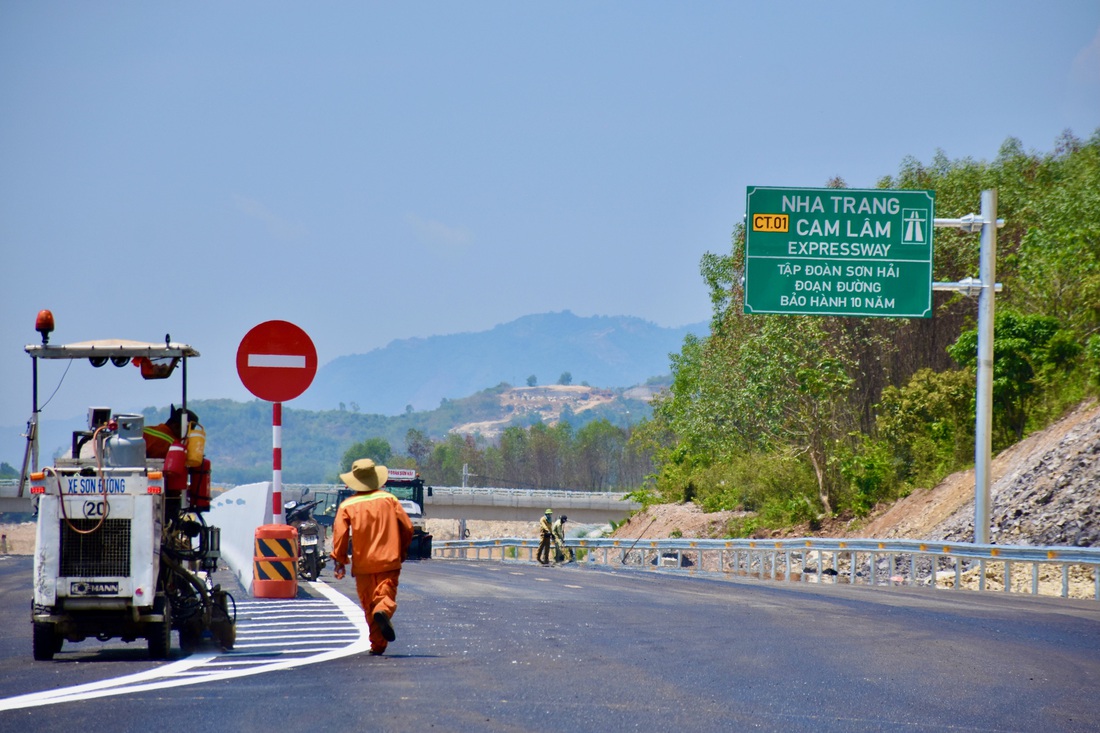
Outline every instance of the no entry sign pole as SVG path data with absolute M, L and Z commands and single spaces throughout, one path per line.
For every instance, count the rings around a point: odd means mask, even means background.
M 273 402 L 273 478 L 272 485 L 273 521 L 280 524 L 285 523 L 282 498 L 282 402 Z
M 237 369 L 242 382 L 255 397 L 273 402 L 272 422 L 273 448 L 272 511 L 274 523 L 285 523 L 282 499 L 282 403 L 298 396 L 308 388 L 316 372 L 317 364 L 316 350 L 309 336 L 300 327 L 285 321 L 267 321 L 251 329 L 242 340 L 237 353 Z

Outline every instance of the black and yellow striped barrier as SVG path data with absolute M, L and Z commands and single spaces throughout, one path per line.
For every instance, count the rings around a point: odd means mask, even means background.
M 296 528 L 290 526 L 273 524 L 258 527 L 255 532 L 254 569 L 252 595 L 258 598 L 294 598 L 297 594 L 297 578 L 298 544 Z

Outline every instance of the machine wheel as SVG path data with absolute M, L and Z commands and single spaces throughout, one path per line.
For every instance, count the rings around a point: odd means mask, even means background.
M 52 624 L 33 622 L 33 636 L 32 641 L 33 659 L 40 661 L 50 661 L 56 653 L 60 651 L 64 640 L 55 630 Z
M 149 657 L 156 660 L 162 660 L 167 658 L 171 645 L 172 622 L 171 617 L 171 604 L 165 599 L 160 599 L 154 607 L 161 606 L 163 615 L 163 621 L 148 624 L 147 640 Z

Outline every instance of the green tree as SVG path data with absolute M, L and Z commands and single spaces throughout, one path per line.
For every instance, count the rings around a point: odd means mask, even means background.
M 605 419 L 588 423 L 577 431 L 575 443 L 576 456 L 575 461 L 579 468 L 578 479 L 579 486 L 588 490 L 603 491 L 622 485 L 619 481 L 627 440 L 626 431 L 613 425 Z
M 565 371 L 559 376 L 558 384 L 563 386 L 567 386 L 572 384 L 572 376 L 569 371 Z
M 665 457 L 676 469 L 663 472 L 666 480 L 682 482 L 695 471 L 709 469 L 713 464 L 733 462 L 746 454 L 789 452 L 808 462 L 816 478 L 818 498 L 826 512 L 833 511 L 830 496 L 840 478 L 831 470 L 829 457 L 835 443 L 846 436 L 854 418 L 849 402 L 857 366 L 851 347 L 858 332 L 843 328 L 837 319 L 802 317 L 747 316 L 740 312 L 743 228 L 737 228 L 732 256 L 705 255 L 701 267 L 715 310 L 711 335 L 706 339 L 687 338 L 680 354 L 672 357 L 673 384 L 668 397 L 655 402 L 654 415 L 666 422 L 681 444 Z
M 352 463 L 356 460 L 363 458 L 369 458 L 382 465 L 388 464 L 393 454 L 392 449 L 388 441 L 380 437 L 373 437 L 352 445 L 345 452 L 341 460 L 341 473 L 350 471 Z
M 458 486 L 462 484 L 463 466 L 469 464 L 472 472 L 480 474 L 481 455 L 473 436 L 451 433 L 442 441 L 434 444 L 431 454 L 422 468 L 422 473 L 432 476 L 434 481 L 441 484 Z
M 887 387 L 877 408 L 877 432 L 893 454 L 897 479 L 923 486 L 931 486 L 956 467 L 971 462 L 974 454 L 974 411 L 975 375 L 970 369 L 941 372 L 925 369 L 920 371 L 903 387 Z
M 995 444 L 1002 448 L 1022 438 L 1027 427 L 1031 406 L 1053 374 L 1061 373 L 1070 366 L 1082 349 L 1070 334 L 1060 329 L 1059 321 L 1052 316 L 1028 315 L 1005 309 L 996 312 L 994 320 L 993 367 L 993 401 Z M 965 331 L 947 351 L 962 366 L 976 368 L 978 329 Z
M 533 478 L 528 468 L 529 461 L 528 450 L 528 434 L 526 430 L 516 425 L 505 429 L 501 436 L 499 449 L 501 470 L 500 477 L 506 486 L 518 487 L 523 486 L 532 486 Z
M 1059 140 L 1057 149 L 1036 171 L 1037 189 L 1030 194 L 1029 207 L 1033 213 L 1016 254 L 1012 256 L 1011 265 L 1018 265 L 1018 275 L 1010 269 L 1006 291 L 1013 304 L 1024 311 L 1052 316 L 1074 332 L 1087 336 L 1100 329 L 1100 184 L 1100 134 L 1087 144 L 1075 138 L 1067 131 Z
M 432 450 L 432 441 L 419 429 L 410 428 L 407 432 L 405 438 L 407 454 L 413 458 L 417 466 L 423 466 Z
M 1093 393 L 1100 392 L 1100 333 L 1090 337 L 1086 345 L 1085 360 L 1086 372 L 1088 375 L 1088 387 Z
M 533 374 L 527 377 L 526 383 L 528 387 L 533 387 L 537 385 L 537 376 Z

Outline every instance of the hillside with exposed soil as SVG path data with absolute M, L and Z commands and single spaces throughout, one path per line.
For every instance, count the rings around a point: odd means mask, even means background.
M 991 540 L 998 544 L 1100 546 L 1100 405 L 1092 401 L 1079 407 L 1063 419 L 997 455 L 992 462 L 991 513 Z M 877 538 L 938 539 L 954 541 L 973 541 L 974 477 L 973 469 L 951 475 L 933 489 L 918 490 L 890 506 L 879 507 L 867 519 L 828 523 L 816 533 L 802 526 L 781 533 L 761 532 L 761 536 L 823 536 Z M 723 537 L 727 521 L 740 515 L 732 512 L 704 513 L 694 503 L 652 506 L 617 529 L 614 536 L 626 538 L 699 537 Z
M 566 411 L 578 414 L 603 406 L 611 405 L 616 400 L 616 393 L 610 390 L 578 385 L 553 385 L 551 386 L 519 387 L 502 390 L 498 396 L 500 415 L 496 418 L 463 424 L 453 428 L 451 432 L 460 435 L 480 435 L 487 438 L 495 437 L 516 421 L 531 419 L 551 425 L 555 425 Z

